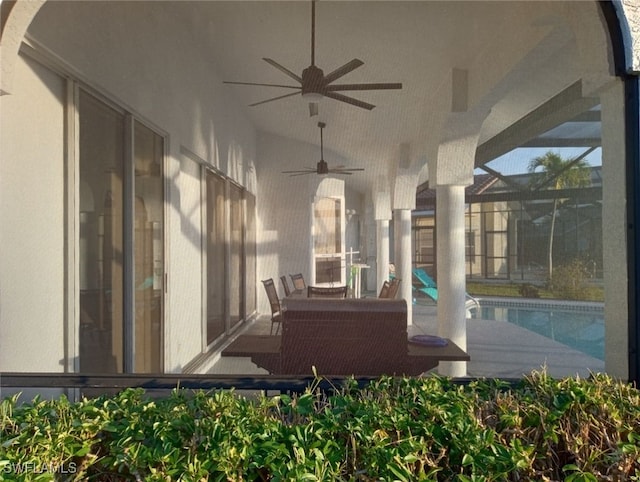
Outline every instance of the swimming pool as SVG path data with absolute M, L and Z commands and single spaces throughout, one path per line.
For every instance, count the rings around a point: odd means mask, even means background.
M 503 301 L 480 299 L 480 309 L 471 309 L 471 318 L 501 321 L 509 322 L 564 344 L 598 359 L 604 360 L 604 312 L 602 303 L 581 303 L 577 304 L 532 302 Z

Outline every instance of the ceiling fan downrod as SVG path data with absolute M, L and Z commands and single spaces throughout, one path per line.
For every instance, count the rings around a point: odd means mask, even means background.
M 312 0 L 311 25 L 311 66 L 315 66 L 315 6 L 316 0 Z

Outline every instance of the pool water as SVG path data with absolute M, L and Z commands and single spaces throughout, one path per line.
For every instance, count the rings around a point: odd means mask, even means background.
M 529 308 L 502 306 L 491 306 L 481 302 L 479 312 L 475 309 L 471 311 L 472 318 L 509 322 L 559 342 L 596 358 L 604 361 L 604 315 L 602 310 L 579 311 L 554 307 Z

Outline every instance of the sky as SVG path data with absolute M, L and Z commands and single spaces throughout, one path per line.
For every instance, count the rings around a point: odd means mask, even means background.
M 509 175 L 527 173 L 529 162 L 536 157 L 544 155 L 548 151 L 554 152 L 565 158 L 573 158 L 583 154 L 589 149 L 583 147 L 579 148 L 517 148 L 487 163 L 488 167 L 505 175 Z M 587 156 L 585 159 L 589 166 L 602 166 L 602 148 L 597 148 Z M 478 168 L 474 173 L 479 175 L 486 172 Z

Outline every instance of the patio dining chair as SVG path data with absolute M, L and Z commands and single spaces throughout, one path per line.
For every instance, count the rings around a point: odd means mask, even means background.
M 289 296 L 291 293 L 291 292 L 286 276 L 284 276 L 284 275 L 280 277 L 281 283 L 282 283 L 285 294 L 285 296 Z
M 390 285 L 388 280 L 384 280 L 383 284 L 379 293 L 378 298 L 384 299 L 389 298 L 389 287 Z
M 401 280 L 400 278 L 393 278 L 389 283 L 389 287 L 388 296 L 386 296 L 390 299 L 394 299 L 396 298 Z
M 261 280 L 264 286 L 267 294 L 270 305 L 271 311 L 271 325 L 270 334 L 273 334 L 273 330 L 274 324 L 277 324 L 276 331 L 277 336 L 279 329 L 282 322 L 282 311 L 276 288 L 274 282 L 272 278 L 265 280 Z
M 327 287 L 307 286 L 307 296 L 310 298 L 346 298 L 348 286 L 334 287 Z
M 296 274 L 290 274 L 291 279 L 293 284 L 294 290 L 303 290 L 307 288 L 303 275 L 300 273 Z

